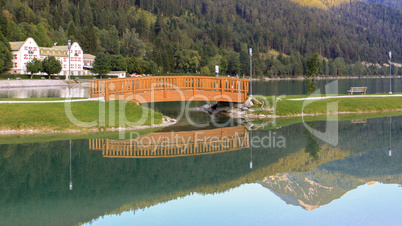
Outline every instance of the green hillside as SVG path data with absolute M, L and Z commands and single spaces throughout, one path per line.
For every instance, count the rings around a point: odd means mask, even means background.
M 361 66 L 362 61 L 386 63 L 388 50 L 393 50 L 393 61 L 402 62 L 402 40 L 400 32 L 402 28 L 402 11 L 385 6 L 357 1 L 333 0 L 289 0 L 285 1 L 273 0 L 222 0 L 218 1 L 206 0 L 156 0 L 152 1 L 134 0 L 103 1 L 97 0 L 67 0 L 61 1 L 39 0 L 35 1 L 17 0 L 5 0 L 0 3 L 0 22 L 1 26 L 0 43 L 0 72 L 10 65 L 10 59 L 8 41 L 20 41 L 32 36 L 40 46 L 51 46 L 56 42 L 60 45 L 66 44 L 68 39 L 79 42 L 86 53 L 97 54 L 101 52 L 109 53 L 112 63 L 112 70 L 126 70 L 130 73 L 165 73 L 170 72 L 213 74 L 215 64 L 220 66 L 221 74 L 248 74 L 248 48 L 254 48 L 254 74 L 262 76 L 292 76 L 301 75 L 305 71 L 304 58 L 315 52 L 328 59 L 320 73 L 328 75 L 359 74 L 383 74 L 390 70 L 374 68 L 369 73 L 365 73 Z M 273 50 L 282 53 L 274 60 L 269 53 Z M 348 69 L 346 64 L 358 65 Z
M 395 8 L 402 9 L 402 1 L 398 0 L 363 0 L 369 2 L 369 3 L 382 4 L 390 6 Z

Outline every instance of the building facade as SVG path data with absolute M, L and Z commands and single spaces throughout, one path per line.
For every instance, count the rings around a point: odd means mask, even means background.
M 40 50 L 40 59 L 42 60 L 47 57 L 54 56 L 57 60 L 61 62 L 62 67 L 62 71 L 58 74 L 66 76 L 71 72 L 71 75 L 83 75 L 83 63 L 84 61 L 83 56 L 83 52 L 81 48 L 77 42 L 75 42 L 71 44 L 70 53 L 70 61 L 69 63 L 68 47 L 69 46 L 54 46 L 49 48 L 45 47 L 41 47 Z M 69 65 L 70 63 L 70 71 L 69 69 Z
M 26 65 L 35 58 L 42 60 L 47 57 L 54 56 L 57 60 L 61 62 L 62 68 L 61 72 L 57 75 L 68 76 L 70 68 L 71 75 L 83 75 L 90 74 L 89 70 L 84 69 L 84 63 L 91 67 L 94 61 L 95 56 L 89 54 L 85 54 L 77 42 L 72 43 L 70 50 L 70 63 L 69 61 L 68 46 L 39 47 L 33 38 L 28 38 L 22 42 L 10 42 L 13 58 L 13 66 L 8 71 L 8 73 L 15 74 L 27 74 Z M 84 58 L 87 57 L 88 59 Z
M 41 59 L 40 58 L 40 49 L 39 47 L 33 38 L 27 38 L 26 41 L 20 42 L 10 42 L 12 53 L 13 60 L 12 61 L 12 68 L 9 69 L 9 73 L 16 74 L 27 74 L 26 67 L 27 63 L 31 61 L 35 58 Z

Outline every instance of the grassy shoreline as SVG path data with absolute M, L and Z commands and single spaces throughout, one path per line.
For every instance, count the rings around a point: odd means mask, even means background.
M 0 105 L 0 131 L 4 134 L 37 133 L 61 133 L 96 132 L 102 131 L 117 130 L 120 128 L 130 128 L 134 129 L 154 126 L 163 124 L 163 115 L 150 109 L 141 106 L 133 102 L 124 101 L 113 101 L 107 102 L 89 101 L 62 103 L 4 103 Z
M 47 142 L 63 140 L 71 140 L 94 139 L 107 139 L 120 140 L 120 132 L 97 132 L 87 133 L 83 132 L 81 133 L 50 133 L 6 135 L 0 135 L 0 144 L 13 144 Z M 326 116 L 321 115 L 319 116 L 308 116 L 303 118 L 299 117 L 278 118 L 269 120 L 265 119 L 257 119 L 253 120 L 254 125 L 263 124 L 265 125 L 258 129 L 265 130 L 276 129 L 282 127 L 304 122 L 321 121 L 327 120 Z M 353 120 L 364 120 L 376 118 L 402 116 L 402 112 L 387 112 L 389 113 L 375 114 L 359 114 L 339 115 L 338 121 L 351 121 L 353 124 Z M 162 128 L 150 128 L 146 129 L 136 130 L 137 134 L 143 135 L 160 130 Z M 129 139 L 131 131 L 124 131 L 124 139 Z
M 100 101 L 87 101 L 64 103 L 2 103 L 0 109 L 0 136 L 39 134 L 51 134 L 68 133 L 72 134 L 95 133 L 111 131 L 118 131 L 122 128 L 133 130 L 152 128 L 158 126 L 163 126 L 163 115 L 150 109 L 141 106 L 133 102 L 121 100 L 123 101 L 98 102 Z M 286 122 L 299 122 L 302 117 L 306 120 L 310 121 L 325 120 L 328 114 L 338 114 L 340 119 L 342 115 L 349 115 L 352 117 L 364 114 L 370 114 L 376 117 L 381 117 L 381 115 L 402 115 L 402 97 L 369 97 L 368 95 L 363 98 L 338 98 L 311 100 L 289 100 L 293 98 L 302 98 L 308 96 L 302 95 L 297 95 L 278 98 L 272 97 L 255 96 L 255 98 L 261 101 L 265 99 L 264 105 L 258 104 L 253 107 L 256 112 L 249 113 L 256 116 L 263 115 L 269 118 L 287 118 Z M 327 105 L 333 103 L 337 104 L 337 109 L 328 110 Z M 24 99 L 33 101 L 38 99 Z M 54 100 L 60 100 L 56 98 Z
M 280 98 L 269 96 L 265 97 L 261 96 L 255 96 L 256 99 L 260 101 L 264 101 L 264 105 L 260 104 L 255 105 L 253 108 L 255 110 L 254 115 L 269 115 L 273 117 L 290 117 L 313 116 L 332 114 L 366 114 L 371 113 L 394 112 L 398 112 L 402 111 L 402 97 L 395 96 L 383 97 L 372 97 L 368 96 L 349 98 L 336 97 L 328 99 L 300 100 L 290 100 L 293 98 L 302 98 L 306 96 L 287 96 L 284 98 Z M 327 107 L 331 105 L 335 107 L 332 109 Z

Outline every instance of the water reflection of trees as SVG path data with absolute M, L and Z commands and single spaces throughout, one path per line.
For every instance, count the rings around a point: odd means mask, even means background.
M 305 148 L 305 152 L 309 154 L 313 159 L 314 160 L 318 160 L 320 149 L 319 145 L 315 136 L 307 130 L 304 132 L 307 138 L 306 146 Z M 311 128 L 316 129 L 317 129 L 316 122 L 312 122 L 308 123 Z
M 402 179 L 400 167 L 401 157 L 395 150 L 390 160 L 384 157 L 385 163 L 368 169 L 364 175 L 352 174 L 356 169 L 345 171 L 339 171 L 340 167 L 347 170 L 354 158 L 348 160 L 348 156 L 379 150 L 384 147 L 388 147 L 388 143 L 381 143 L 385 138 L 388 142 L 388 134 L 379 133 L 378 129 L 384 124 L 380 119 L 368 120 L 367 126 L 355 125 L 349 122 L 340 122 L 340 145 L 335 148 L 321 145 L 317 160 L 313 160 L 305 150 L 308 143 L 305 136 L 299 136 L 305 132 L 303 125 L 294 125 L 275 130 L 277 134 L 287 138 L 286 149 L 275 149 L 253 148 L 253 170 L 249 168 L 250 154 L 247 149 L 217 154 L 174 158 L 136 159 L 103 158 L 98 152 L 88 150 L 89 140 L 76 140 L 72 142 L 72 170 L 74 190 L 69 191 L 69 166 L 70 162 L 69 141 L 60 141 L 44 143 L 5 145 L 0 145 L 0 218 L 5 225 L 18 224 L 73 224 L 80 222 L 88 222 L 105 214 L 140 209 L 188 195 L 195 192 L 202 193 L 210 193 L 223 192 L 246 183 L 262 181 L 267 177 L 292 172 L 321 172 L 320 175 L 329 175 L 324 173 L 329 170 L 332 176 L 318 178 L 320 183 L 326 186 L 340 186 L 341 192 L 333 194 L 332 198 L 363 183 L 374 180 L 386 183 L 401 183 Z M 378 156 L 367 155 L 359 159 L 361 167 L 366 163 L 378 161 Z M 393 137 L 398 137 L 401 133 L 401 120 L 393 120 L 397 125 L 393 131 Z M 253 131 L 253 136 L 266 136 L 270 130 Z M 402 141 L 395 138 L 394 147 L 400 147 Z M 384 169 L 382 175 L 374 174 L 380 168 Z M 325 164 L 325 168 L 316 168 Z M 311 200 L 323 200 L 318 197 Z M 318 128 L 321 124 L 317 123 Z

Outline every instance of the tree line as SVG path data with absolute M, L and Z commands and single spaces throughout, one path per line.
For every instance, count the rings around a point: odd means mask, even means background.
M 98 0 L 64 0 L 60 1 L 40 0 L 33 1 L 21 0 L 5 0 L 0 3 L 1 12 L 0 17 L 1 32 L 0 37 L 0 72 L 10 66 L 11 58 L 8 41 L 20 41 L 30 37 L 34 38 L 39 46 L 51 46 L 56 42 L 64 46 L 69 39 L 78 42 L 86 53 L 97 55 L 104 52 L 113 62 L 120 61 L 119 65 L 110 67 L 136 73 L 199 73 L 205 75 L 213 74 L 215 65 L 220 65 L 220 74 L 240 75 L 249 73 L 249 63 L 248 48 L 253 48 L 255 53 L 253 57 L 255 75 L 273 77 L 298 76 L 306 73 L 305 60 L 315 52 L 319 53 L 323 60 L 321 74 L 326 75 L 346 75 L 352 72 L 366 74 L 385 74 L 383 68 L 372 68 L 360 69 L 360 62 L 387 63 L 387 51 L 394 50 L 394 61 L 400 60 L 402 41 L 400 31 L 402 27 L 401 11 L 382 5 L 343 0 L 329 1 L 325 9 L 313 6 L 317 3 L 326 1 L 316 0 L 305 8 L 303 1 L 247 0 L 232 1 L 228 0 L 213 1 L 209 0 L 167 0 L 163 1 L 127 0 L 110 1 Z

